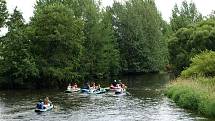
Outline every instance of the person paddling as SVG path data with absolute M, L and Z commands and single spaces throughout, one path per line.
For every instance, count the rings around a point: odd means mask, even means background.
M 51 100 L 50 102 L 49 97 L 46 97 L 44 100 L 44 104 L 46 105 L 51 104 Z
M 69 84 L 67 88 L 67 90 L 71 90 L 71 84 Z
M 96 85 L 94 81 L 92 84 L 92 88 L 91 86 L 92 89 L 96 89 Z
M 75 85 L 71 86 L 75 89 L 78 87 L 76 83 L 73 84 Z

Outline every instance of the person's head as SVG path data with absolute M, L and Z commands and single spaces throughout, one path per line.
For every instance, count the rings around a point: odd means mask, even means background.
M 49 100 L 49 97 L 46 97 L 47 100 Z
M 40 103 L 44 101 L 42 100 L 41 98 L 39 101 Z
M 94 87 L 96 85 L 94 81 L 92 84 Z

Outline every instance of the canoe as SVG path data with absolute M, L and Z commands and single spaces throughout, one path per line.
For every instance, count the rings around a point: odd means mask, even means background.
M 36 112 L 45 112 L 50 110 L 53 109 L 54 105 L 53 104 L 49 104 L 47 105 L 42 105 L 46 108 L 42 109 L 40 109 L 36 108 L 35 111 Z

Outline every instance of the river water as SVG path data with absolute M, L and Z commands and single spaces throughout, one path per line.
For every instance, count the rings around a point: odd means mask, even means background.
M 70 94 L 66 94 L 61 90 L 37 90 L 32 91 L 28 90 L 22 91 L 0 91 L 0 121 L 69 121 L 134 121 L 212 121 L 212 119 L 208 119 L 201 116 L 190 111 L 184 110 L 175 105 L 176 104 L 164 96 L 163 91 L 166 85 L 169 81 L 171 77 L 167 74 L 146 74 L 148 75 L 122 77 L 121 80 L 128 85 L 128 89 L 129 95 L 119 97 L 111 96 L 110 94 L 90 95 L 85 95 L 77 93 Z M 53 110 L 39 114 L 34 112 L 34 108 L 38 100 L 46 96 L 48 96 L 55 106 Z

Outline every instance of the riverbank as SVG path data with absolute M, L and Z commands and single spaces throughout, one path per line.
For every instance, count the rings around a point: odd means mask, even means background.
M 176 104 L 183 108 L 192 110 L 204 115 L 208 117 L 215 117 L 215 78 L 209 78 L 200 77 L 196 78 L 191 78 L 187 79 L 179 78 L 171 82 L 167 87 L 166 91 L 166 95 L 170 98 L 175 101 Z

